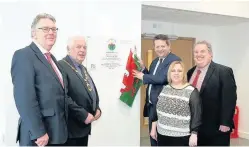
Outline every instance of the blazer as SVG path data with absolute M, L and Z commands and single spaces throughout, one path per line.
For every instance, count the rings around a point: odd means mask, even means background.
M 68 112 L 66 90 L 62 86 L 57 76 L 52 67 L 37 46 L 32 42 L 30 45 L 16 51 L 15 51 L 12 59 L 11 70 L 11 74 L 12 78 L 15 103 L 20 116 L 18 128 L 17 142 L 19 139 L 19 144 L 23 146 L 28 146 L 32 144 L 38 138 L 44 135 L 47 133 L 49 137 L 49 144 L 62 144 L 66 142 L 68 137 L 67 122 L 67 117 Z M 58 66 L 57 62 L 54 56 L 52 56 L 54 63 Z
M 149 97 L 149 84 L 152 84 L 150 95 L 150 99 L 152 103 L 153 104 L 155 105 L 156 104 L 158 99 L 157 99 L 163 87 L 163 86 L 168 84 L 167 77 L 168 68 L 173 61 L 181 61 L 181 59 L 179 57 L 172 53 L 169 53 L 168 55 L 159 66 L 154 76 L 153 73 L 159 59 L 159 57 L 153 60 L 150 66 L 149 71 L 146 67 L 143 71 L 144 74 L 143 79 L 143 84 L 148 84 L 147 88 L 146 89 L 146 102 L 144 107 L 144 111 L 143 113 L 144 117 L 148 117 L 148 113 Z
M 96 92 L 96 108 L 94 111 L 93 106 L 93 99 L 91 94 L 87 87 L 86 83 L 76 69 L 76 68 L 69 56 L 66 56 L 66 57 L 59 61 L 59 64 L 63 70 L 65 74 L 65 78 L 67 81 L 68 92 L 68 96 L 72 98 L 74 104 L 77 105 L 74 109 L 70 109 L 69 112 L 68 131 L 69 129 L 69 138 L 77 138 L 86 136 L 90 134 L 91 132 L 91 124 L 85 124 L 84 122 L 88 115 L 88 113 L 90 113 L 94 116 L 96 112 L 97 108 L 98 109 L 100 110 L 99 105 L 99 98 L 98 94 L 97 89 L 94 83 L 94 88 Z M 77 111 L 77 109 L 81 109 L 81 113 L 79 115 L 75 115 L 75 111 Z
M 237 93 L 236 92 L 237 88 L 233 72 L 233 70 L 229 67 L 222 65 L 216 63 L 212 61 L 210 64 L 203 82 L 200 91 L 200 96 L 202 100 L 203 109 L 202 118 L 202 124 L 199 132 L 203 132 L 207 134 L 219 133 L 219 127 L 220 125 L 224 125 L 230 127 L 230 128 L 234 128 L 233 116 L 234 116 L 235 109 L 237 97 Z M 195 66 L 189 70 L 187 74 L 188 75 L 188 79 L 189 81 L 192 75 L 195 70 L 196 66 Z

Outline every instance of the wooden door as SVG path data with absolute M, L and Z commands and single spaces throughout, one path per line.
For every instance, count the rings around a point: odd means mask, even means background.
M 176 40 L 172 40 L 171 43 L 171 49 L 172 53 L 173 53 L 180 57 L 182 60 L 185 66 L 186 70 L 188 70 L 194 65 L 193 56 L 193 48 L 195 41 L 195 39 L 193 38 L 179 38 Z

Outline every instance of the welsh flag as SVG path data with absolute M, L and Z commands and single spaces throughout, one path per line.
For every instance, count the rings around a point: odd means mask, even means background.
M 122 85 L 123 85 L 120 91 L 121 93 L 120 100 L 126 104 L 131 108 L 134 101 L 135 97 L 137 93 L 137 92 L 142 84 L 142 82 L 141 80 L 134 77 L 132 73 L 133 73 L 133 70 L 137 70 L 140 71 L 141 69 L 140 65 L 139 60 L 136 54 L 131 51 L 133 50 L 130 50 L 130 51 L 127 62 L 126 67 L 125 73 L 124 73 Z

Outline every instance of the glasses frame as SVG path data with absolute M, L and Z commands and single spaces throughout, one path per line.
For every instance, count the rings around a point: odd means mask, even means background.
M 46 27 L 43 27 L 39 28 L 36 29 L 42 30 L 44 33 L 49 33 L 50 31 L 50 29 L 53 33 L 57 33 L 58 32 L 58 28 L 52 28 Z

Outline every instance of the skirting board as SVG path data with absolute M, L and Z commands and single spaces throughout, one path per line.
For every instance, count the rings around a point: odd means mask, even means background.
M 238 134 L 240 138 L 249 139 L 249 132 L 246 132 L 238 131 Z

